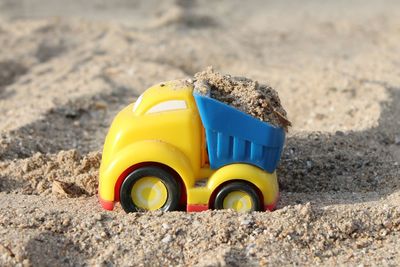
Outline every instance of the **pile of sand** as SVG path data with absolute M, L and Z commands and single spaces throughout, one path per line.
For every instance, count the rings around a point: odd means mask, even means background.
M 17 193 L 48 196 L 49 195 L 71 198 L 83 196 L 92 196 L 96 194 L 98 183 L 98 172 L 101 156 L 100 152 L 92 152 L 82 157 L 76 150 L 71 150 L 67 151 L 61 151 L 54 155 L 37 153 L 29 158 L 10 161 L 0 162 L 0 177 L 4 177 L 0 186 L 0 191 L 8 193 Z
M 210 94 L 211 97 L 236 108 L 262 121 L 267 122 L 275 126 L 284 128 L 287 131 L 291 123 L 287 118 L 287 113 L 281 104 L 277 91 L 265 84 L 260 84 L 256 81 L 243 77 L 234 77 L 230 75 L 223 75 L 215 71 L 212 67 L 209 67 L 205 70 L 195 74 L 195 91 L 203 95 Z

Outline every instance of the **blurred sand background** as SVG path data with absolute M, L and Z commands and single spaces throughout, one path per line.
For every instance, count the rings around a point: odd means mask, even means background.
M 132 1 L 124 0 L 100 1 L 0 0 L 0 265 L 5 266 L 149 265 L 241 266 L 246 265 L 400 265 L 400 211 L 400 1 L 394 1 Z M 95 196 L 98 170 L 104 138 L 113 116 L 149 86 L 161 81 L 188 77 L 210 65 L 224 73 L 247 77 L 268 83 L 277 90 L 293 124 L 278 172 L 281 186 L 281 200 L 277 211 L 270 213 L 237 214 L 229 211 L 191 214 L 185 212 L 134 214 L 127 215 L 118 207 L 114 212 L 105 212 L 100 207 Z

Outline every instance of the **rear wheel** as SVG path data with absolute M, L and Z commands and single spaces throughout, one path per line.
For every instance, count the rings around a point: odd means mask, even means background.
M 122 185 L 120 191 L 120 200 L 122 208 L 127 212 L 148 211 L 158 210 L 165 211 L 170 211 L 177 210 L 179 204 L 180 194 L 179 184 L 171 173 L 157 166 L 147 166 L 135 170 L 127 176 Z
M 261 211 L 261 203 L 260 198 L 255 188 L 247 183 L 238 181 L 239 182 L 231 182 L 223 186 L 217 193 L 215 197 L 214 204 L 214 209 L 232 209 L 239 212 Z

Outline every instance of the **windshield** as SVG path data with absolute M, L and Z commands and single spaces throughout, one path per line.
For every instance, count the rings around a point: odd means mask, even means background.
M 133 112 L 135 112 L 142 101 L 143 97 L 143 94 L 141 94 L 136 101 L 133 107 Z

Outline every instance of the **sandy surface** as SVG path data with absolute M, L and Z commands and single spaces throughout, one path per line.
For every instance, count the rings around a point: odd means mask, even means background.
M 69 1 L 63 4 L 48 0 L 18 1 L 0 0 L 0 265 L 65 266 L 88 265 L 185 265 L 212 266 L 321 264 L 326 265 L 400 265 L 400 211 L 400 3 L 396 1 L 337 1 L 330 3 L 311 1 L 252 1 L 244 5 L 239 1 L 143 1 Z M 277 90 L 293 124 L 278 172 L 282 196 L 278 211 L 270 213 L 237 214 L 229 211 L 189 214 L 184 212 L 133 214 L 126 215 L 119 206 L 112 212 L 102 211 L 97 202 L 95 192 L 101 148 L 110 121 L 119 109 L 131 102 L 147 87 L 160 81 L 189 77 L 211 64 L 222 72 L 266 82 Z

